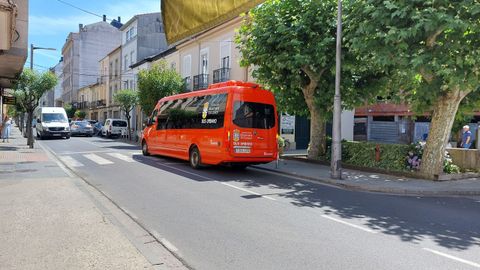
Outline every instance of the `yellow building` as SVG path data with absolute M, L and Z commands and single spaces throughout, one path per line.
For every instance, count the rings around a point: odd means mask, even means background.
M 107 116 L 106 99 L 106 86 L 104 83 L 100 83 L 100 79 L 99 82 L 79 89 L 77 99 L 79 101 L 77 104 L 77 109 L 81 110 L 86 112 L 86 119 L 96 120 L 104 122 Z

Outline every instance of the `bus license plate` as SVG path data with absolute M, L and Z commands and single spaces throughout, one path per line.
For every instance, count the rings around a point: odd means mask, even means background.
M 237 148 L 233 151 L 235 151 L 235 153 L 251 153 L 251 149 L 249 148 Z

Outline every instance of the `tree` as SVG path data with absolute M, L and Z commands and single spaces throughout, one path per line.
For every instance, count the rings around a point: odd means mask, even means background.
M 83 119 L 81 120 L 85 119 L 86 115 L 86 112 L 85 111 L 77 110 L 76 110 L 74 114 L 75 117 L 79 119 Z
M 135 107 L 138 103 L 138 97 L 137 93 L 133 90 L 129 89 L 124 89 L 117 92 L 114 96 L 114 101 L 118 103 L 123 111 L 124 111 L 126 119 L 127 119 L 128 131 L 128 138 L 131 139 L 131 129 L 130 120 L 131 116 L 130 113 Z
M 33 113 L 38 104 L 40 97 L 47 91 L 53 88 L 57 83 L 57 77 L 53 73 L 49 72 L 39 73 L 35 71 L 29 69 L 25 69 L 20 76 L 14 87 L 15 91 L 15 95 L 17 98 L 17 103 L 18 101 L 27 114 L 27 120 L 26 129 L 28 138 L 27 142 L 30 148 L 33 148 L 34 141 L 33 136 L 32 129 Z
M 168 68 L 165 61 L 162 61 L 148 70 L 141 70 L 138 75 L 138 88 L 139 104 L 145 114 L 150 114 L 160 98 L 182 92 L 183 86 L 183 81 L 180 75 L 175 70 Z
M 64 107 L 65 110 L 68 118 L 72 118 L 75 117 L 76 109 L 71 105 L 73 104 L 66 104 Z
M 445 149 L 459 105 L 464 98 L 471 93 L 478 91 L 480 76 L 480 59 L 478 55 L 480 51 L 480 2 L 470 0 L 450 1 L 417 0 L 411 1 L 351 0 L 347 12 L 346 24 L 348 29 L 345 37 L 350 47 L 359 57 L 359 65 L 368 66 L 372 69 L 381 70 L 390 82 L 390 89 L 401 90 L 397 93 L 419 113 L 425 111 L 432 113 L 431 127 L 422 160 L 421 173 L 426 177 L 432 179 L 437 175 L 442 173 Z
M 320 1 L 312 0 L 269 0 L 250 11 L 243 23 L 235 40 L 242 55 L 241 66 L 254 66 L 253 75 L 257 81 L 263 84 L 274 92 L 280 109 L 291 114 L 310 116 L 311 122 L 309 158 L 313 160 L 326 153 L 326 123 L 332 116 L 335 75 L 336 17 L 337 4 L 335 0 Z M 361 82 L 360 77 L 354 75 L 346 68 L 342 75 L 345 79 L 342 88 L 344 100 L 343 105 L 347 107 L 363 103 L 368 98 L 372 96 L 370 89 L 352 86 Z

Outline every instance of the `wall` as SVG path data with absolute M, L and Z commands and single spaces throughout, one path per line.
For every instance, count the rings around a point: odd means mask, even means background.
M 448 149 L 448 151 L 451 157 L 452 157 L 453 163 L 464 169 L 480 169 L 480 150 L 470 149 L 450 148 L 452 149 Z

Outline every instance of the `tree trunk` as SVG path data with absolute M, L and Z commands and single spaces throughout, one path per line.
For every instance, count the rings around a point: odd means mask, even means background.
M 130 120 L 130 115 L 128 114 L 126 114 L 127 121 L 128 135 L 128 139 L 131 140 L 131 135 Z
M 436 175 L 439 175 L 443 173 L 443 164 L 445 151 L 458 108 L 460 103 L 469 92 L 461 91 L 457 88 L 447 93 L 439 99 L 433 108 L 433 112 L 431 124 L 426 145 L 424 151 L 420 171 L 423 177 L 434 180 Z
M 23 131 L 24 127 L 24 114 L 23 112 L 20 118 L 20 122 L 19 124 L 20 130 L 22 133 L 23 135 L 24 129 Z
M 314 98 L 316 83 L 305 86 L 303 90 L 305 101 L 310 113 L 311 122 L 310 125 L 310 141 L 308 153 L 308 159 L 318 159 L 320 156 L 325 154 L 326 138 L 325 131 L 326 133 L 326 122 L 322 114 L 320 109 L 315 105 Z
M 34 146 L 33 131 L 32 127 L 33 117 L 33 111 L 28 111 L 27 123 L 26 127 L 27 126 L 26 130 L 27 132 L 27 143 L 29 146 L 29 148 L 33 148 Z

